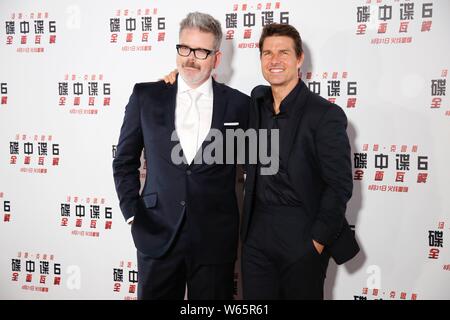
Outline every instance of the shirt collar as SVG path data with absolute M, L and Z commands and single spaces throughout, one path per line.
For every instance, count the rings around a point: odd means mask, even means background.
M 300 78 L 297 84 L 282 101 L 280 105 L 280 110 L 279 115 L 287 115 L 289 110 L 296 100 L 298 95 L 302 89 L 303 87 L 303 83 L 301 79 Z M 272 113 L 274 113 L 273 106 L 273 101 L 274 103 L 273 96 L 271 90 L 268 90 L 266 94 L 265 104 L 267 109 Z
M 194 90 L 201 93 L 203 97 L 212 97 L 213 95 L 212 81 L 212 77 L 210 76 L 202 85 L 195 89 L 190 88 L 189 86 L 180 75 L 178 78 L 178 93 L 185 93 L 189 91 L 190 90 Z

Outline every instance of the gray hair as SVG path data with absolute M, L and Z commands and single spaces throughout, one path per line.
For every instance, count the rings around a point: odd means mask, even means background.
M 180 26 L 180 33 L 187 28 L 197 28 L 203 32 L 211 33 L 215 36 L 214 47 L 215 50 L 219 50 L 222 38 L 222 32 L 221 25 L 219 21 L 213 17 L 211 15 L 199 12 L 191 12 L 181 21 Z

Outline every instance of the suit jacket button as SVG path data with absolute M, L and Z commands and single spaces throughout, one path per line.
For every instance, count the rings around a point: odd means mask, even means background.
M 191 175 L 192 171 L 191 173 L 191 170 L 187 170 L 186 173 L 187 175 Z
M 185 201 L 181 201 L 180 204 L 183 206 L 185 206 Z

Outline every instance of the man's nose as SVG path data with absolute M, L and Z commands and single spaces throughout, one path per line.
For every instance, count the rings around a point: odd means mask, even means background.
M 280 56 L 278 54 L 274 54 L 271 56 L 270 63 L 273 64 L 278 64 L 280 61 Z

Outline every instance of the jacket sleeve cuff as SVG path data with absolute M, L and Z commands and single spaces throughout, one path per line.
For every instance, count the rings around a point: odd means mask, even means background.
M 316 221 L 312 228 L 312 239 L 325 246 L 328 246 L 332 244 L 335 239 L 335 235 L 324 223 L 320 221 Z

